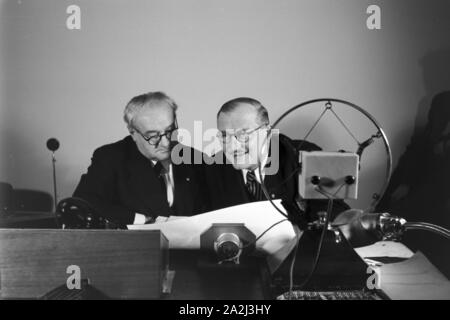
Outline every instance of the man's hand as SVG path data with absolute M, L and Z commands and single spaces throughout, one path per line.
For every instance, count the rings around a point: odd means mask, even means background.
M 153 216 L 149 216 L 139 213 L 135 213 L 135 218 L 133 224 L 137 224 L 138 225 L 154 223 L 156 220 Z
M 145 216 L 145 224 L 151 224 L 156 222 L 156 219 L 152 216 Z
M 154 223 L 156 223 L 167 222 L 169 217 L 165 216 L 158 216 L 154 219 Z
M 135 214 L 135 218 L 133 222 L 133 224 L 145 224 L 147 219 L 147 218 L 144 214 L 136 213 Z
M 156 217 L 144 215 L 145 214 L 136 213 L 135 215 L 135 219 L 133 223 L 134 224 L 143 224 L 160 223 L 174 220 L 182 218 L 186 218 L 183 216 L 168 216 L 170 217 L 164 216 L 158 216 Z
M 155 218 L 155 223 L 159 223 L 171 221 L 183 218 L 187 218 L 184 216 L 159 216 Z

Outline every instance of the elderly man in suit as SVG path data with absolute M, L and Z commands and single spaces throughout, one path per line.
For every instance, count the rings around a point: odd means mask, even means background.
M 298 196 L 298 151 L 293 141 L 281 134 L 274 132 L 271 128 L 267 109 L 257 100 L 250 98 L 243 97 L 228 101 L 221 107 L 217 114 L 218 137 L 222 144 L 222 151 L 214 155 L 215 163 L 207 168 L 208 173 L 207 178 L 210 189 L 211 205 L 215 209 L 256 201 L 266 200 L 262 187 L 262 181 L 268 192 L 268 196 L 273 199 L 280 199 L 290 215 L 290 219 L 300 224 L 316 219 L 318 211 L 326 210 L 327 200 L 302 201 Z M 341 201 L 335 201 L 331 219 L 338 213 L 347 209 L 347 205 Z M 318 146 L 306 141 L 301 141 L 302 150 L 321 150 Z
M 124 110 L 124 119 L 127 125 L 130 135 L 117 142 L 100 147 L 94 152 L 91 164 L 86 174 L 83 174 L 73 196 L 84 199 L 92 205 L 101 216 L 122 225 L 127 224 L 142 224 L 157 221 L 163 221 L 170 216 L 188 216 L 203 212 L 208 210 L 209 199 L 205 184 L 204 165 L 171 160 L 176 156 L 192 160 L 198 151 L 177 143 L 172 137 L 177 127 L 176 115 L 177 105 L 172 99 L 162 92 L 151 92 L 133 97 Z

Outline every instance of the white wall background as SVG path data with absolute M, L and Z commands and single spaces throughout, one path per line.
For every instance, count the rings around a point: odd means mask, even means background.
M 99 146 L 120 139 L 127 133 L 121 118 L 123 108 L 130 98 L 142 92 L 164 90 L 179 103 L 179 125 L 192 130 L 194 120 L 202 120 L 204 128 L 214 127 L 216 111 L 226 100 L 240 96 L 255 97 L 267 105 L 273 122 L 288 108 L 309 99 L 331 97 L 348 100 L 362 107 L 374 116 L 385 130 L 391 142 L 395 164 L 414 131 L 424 125 L 431 96 L 441 89 L 450 88 L 450 1 L 400 0 L 395 1 L 327 0 L 126 0 L 119 1 L 91 0 L 28 0 L 15 1 L 1 0 L 0 5 L 0 181 L 8 181 L 16 187 L 52 192 L 51 156 L 44 144 L 49 137 L 57 137 L 62 144 L 57 156 L 57 170 L 60 199 L 71 195 L 81 175 L 89 165 L 92 151 Z M 381 183 L 383 164 L 379 160 L 382 149 L 368 150 L 361 196 Z M 321 128 L 322 143 L 327 140 L 337 149 L 340 139 L 348 139 L 336 123 Z M 81 30 L 71 31 L 66 28 L 66 9 L 71 3 L 81 7 Z M 382 29 L 374 31 L 366 28 L 366 8 L 371 4 L 380 5 Z M 368 123 L 354 115 L 347 115 L 352 127 L 366 139 Z M 292 118 L 281 126 L 291 133 L 296 119 Z M 356 204 L 361 207 L 367 204 L 367 195 Z

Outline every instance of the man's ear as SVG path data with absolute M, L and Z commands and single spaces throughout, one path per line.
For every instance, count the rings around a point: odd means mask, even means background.
M 128 128 L 129 133 L 132 138 L 136 143 L 137 141 L 134 133 L 136 132 L 131 128 Z

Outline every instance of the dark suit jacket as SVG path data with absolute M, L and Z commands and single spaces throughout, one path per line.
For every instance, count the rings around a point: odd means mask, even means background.
M 304 208 L 299 207 L 295 200 L 298 193 L 298 172 L 289 178 L 292 173 L 299 168 L 299 154 L 296 147 L 301 147 L 301 150 L 310 151 L 321 150 L 321 148 L 314 144 L 306 141 L 293 141 L 280 133 L 279 138 L 279 169 L 274 175 L 266 175 L 264 179 L 264 183 L 271 198 L 281 198 L 284 206 L 287 210 L 291 220 L 301 225 L 305 223 L 316 219 L 316 212 L 324 210 L 326 211 L 328 200 L 316 200 L 306 201 Z M 243 175 L 241 170 L 236 170 L 231 164 L 227 164 L 222 151 L 215 155 L 216 159 L 222 159 L 222 164 L 214 164 L 207 167 L 207 184 L 209 184 L 211 204 L 212 209 L 218 209 L 250 202 L 252 201 L 245 185 Z M 335 201 L 333 207 L 331 219 L 340 212 L 350 208 L 342 201 Z M 272 143 L 269 155 L 270 157 L 272 150 Z
M 209 196 L 205 187 L 204 164 L 173 164 L 173 172 L 175 187 L 173 206 L 169 207 L 166 195 L 166 191 L 154 170 L 150 161 L 140 153 L 131 137 L 128 136 L 122 140 L 99 148 L 94 152 L 91 164 L 86 174 L 83 174 L 73 196 L 81 198 L 89 202 L 96 210 L 102 216 L 120 224 L 132 224 L 136 213 L 154 216 L 167 216 L 172 215 L 189 216 L 209 210 Z M 203 156 L 200 152 L 189 147 L 182 146 L 182 152 L 190 152 L 193 161 L 195 152 Z

